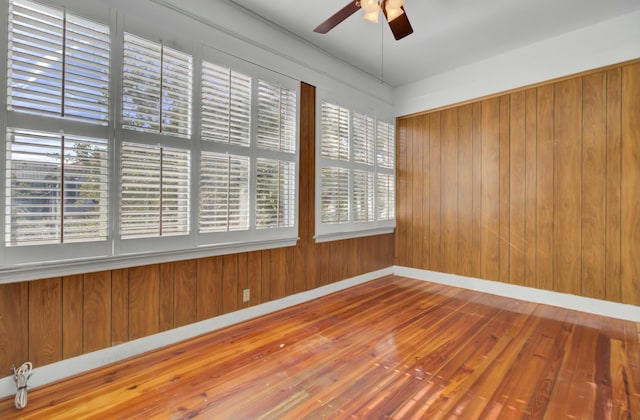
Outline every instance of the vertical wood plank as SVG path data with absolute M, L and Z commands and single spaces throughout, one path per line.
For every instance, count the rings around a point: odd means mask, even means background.
M 430 209 L 431 193 L 430 189 L 431 181 L 430 179 L 431 175 L 430 164 L 431 166 L 430 153 L 430 116 L 426 114 L 421 117 L 422 139 L 422 164 L 421 171 L 423 175 L 422 185 L 422 189 L 421 193 L 423 202 L 422 207 L 422 221 L 423 233 L 422 242 L 423 246 L 422 261 L 422 268 L 429 269 L 431 265 L 430 262 L 431 255 L 430 244 Z
M 435 112 L 430 114 L 430 163 L 429 167 L 430 171 L 429 179 L 430 187 L 430 220 L 429 224 L 430 252 L 430 269 L 434 271 L 442 271 L 441 248 L 441 146 L 441 112 Z
M 482 278 L 495 281 L 499 280 L 500 254 L 500 141 L 499 133 L 500 103 L 499 97 L 482 101 L 482 141 L 481 156 L 482 166 L 481 170 L 482 188 L 480 225 L 481 229 L 481 263 L 480 272 Z
M 442 112 L 442 134 L 441 151 L 442 173 L 441 183 L 442 211 L 441 248 L 441 259 L 443 266 L 443 271 L 449 273 L 457 273 L 458 256 L 457 249 L 457 239 L 458 231 L 457 227 L 458 217 L 458 169 L 457 161 L 458 139 L 458 108 L 452 108 Z
M 294 270 L 293 289 L 294 293 L 298 293 L 307 290 L 307 270 L 308 266 L 307 263 L 309 260 L 309 248 L 314 245 L 308 245 L 304 243 L 299 242 L 295 249 L 295 259 Z
M 7 376 L 11 365 L 19 366 L 29 359 L 28 349 L 29 343 L 29 334 L 24 333 L 28 330 L 29 306 L 28 282 L 0 284 L 0 368 Z
M 606 300 L 621 302 L 621 257 L 620 253 L 621 231 L 621 146 L 621 69 L 617 68 L 607 72 L 607 99 L 606 168 L 606 249 L 605 266 Z
M 129 339 L 132 340 L 150 335 L 159 332 L 159 264 L 142 266 L 129 269 Z
M 525 272 L 524 285 L 530 287 L 536 287 L 537 219 L 537 174 L 536 170 L 537 166 L 537 89 L 530 89 L 526 91 L 526 99 L 525 134 L 526 138 L 525 153 L 525 229 Z
M 286 294 L 286 273 L 285 252 L 285 248 L 271 249 L 271 266 L 270 264 L 271 271 L 270 275 L 271 279 L 271 288 L 270 299 L 273 300 L 283 298 Z
M 255 252 L 250 252 L 248 255 L 248 286 L 250 290 L 250 299 L 249 306 L 253 306 L 262 303 L 262 253 L 259 251 Z
M 295 247 L 288 247 L 284 249 L 285 277 L 285 297 L 295 293 L 294 288 L 295 266 Z
M 63 348 L 63 358 L 65 359 L 83 354 L 83 338 L 84 334 L 83 327 L 83 274 L 78 275 L 66 276 L 62 278 L 62 305 L 63 311 L 62 318 Z
M 525 229 L 526 223 L 525 219 L 526 185 L 526 94 L 523 90 L 510 95 L 510 106 L 509 183 L 509 281 L 514 284 L 525 285 Z
M 111 318 L 110 314 L 112 305 L 111 294 L 112 290 L 111 279 L 111 271 L 100 271 L 102 272 L 88 273 L 84 275 L 83 288 L 84 292 L 83 301 L 83 328 L 81 329 L 83 338 L 83 349 L 85 353 L 109 347 L 111 344 Z M 80 335 L 80 331 L 76 332 Z
M 407 266 L 406 255 L 407 217 L 407 180 L 408 176 L 407 167 L 407 119 L 401 119 L 397 125 L 396 148 L 396 174 L 397 178 L 396 187 L 397 188 L 396 195 L 396 224 L 395 247 L 395 254 L 394 261 L 399 265 Z
M 221 314 L 222 306 L 222 261 L 221 257 L 199 258 L 197 264 L 197 316 L 198 320 L 208 319 Z
M 606 295 L 605 266 L 606 251 L 605 246 L 606 235 L 605 230 L 605 220 L 606 176 L 606 140 L 606 76 L 604 71 L 583 77 L 582 158 L 582 275 L 581 281 L 583 296 L 603 299 Z
M 423 164 L 422 160 L 423 154 L 422 150 L 424 142 L 422 135 L 422 118 L 412 118 L 413 123 L 412 128 L 412 139 L 413 145 L 411 157 L 412 159 L 413 180 L 412 184 L 413 190 L 412 196 L 413 200 L 413 209 L 411 225 L 413 229 L 413 235 L 410 246 L 412 250 L 412 255 L 413 259 L 410 266 L 417 268 L 425 268 L 423 258 L 423 238 L 424 227 L 423 223 L 424 199 L 422 192 L 425 178 L 423 175 Z
M 175 265 L 174 261 L 169 263 L 160 264 L 159 271 L 159 331 L 165 331 L 174 327 L 174 312 L 175 276 Z
M 271 254 L 270 250 L 261 251 L 262 257 L 262 272 L 261 274 L 262 284 L 261 288 L 262 292 L 262 302 L 267 302 L 271 300 L 271 289 L 272 285 L 271 272 Z M 327 242 L 322 245 L 324 245 L 327 251 L 329 250 L 329 246 Z M 327 259 L 323 260 L 329 262 L 329 256 L 328 251 L 325 257 Z M 326 280 L 326 273 L 325 275 L 325 282 Z
M 29 359 L 35 367 L 41 366 L 61 360 L 63 355 L 62 318 L 62 279 L 58 277 L 29 282 L 29 327 L 28 331 L 29 341 Z
M 330 282 L 332 283 L 341 279 L 343 264 L 344 241 L 340 240 L 338 241 L 334 241 L 330 243 L 330 261 L 328 269 L 329 273 Z
M 509 268 L 511 247 L 510 244 L 510 146 L 510 95 L 505 95 L 500 98 L 499 137 L 500 135 L 500 173 L 499 171 L 500 193 L 499 207 L 500 215 L 500 271 L 499 278 L 501 282 L 509 283 L 509 279 L 510 269 Z
M 312 135 L 313 137 L 315 133 L 315 87 L 302 82 L 300 96 L 300 126 L 299 175 L 299 210 L 298 214 L 299 232 L 300 239 L 299 244 L 309 244 L 313 239 L 313 232 L 312 228 L 314 223 L 312 210 L 314 205 L 311 194 L 315 187 L 312 180 L 311 165 L 313 161 L 314 152 Z
M 129 269 L 120 269 L 111 271 L 112 282 L 111 299 L 111 346 L 120 344 L 129 340 Z
M 249 288 L 248 279 L 248 253 L 242 253 L 238 255 L 238 286 L 239 290 L 238 297 L 238 308 L 247 308 L 250 302 L 243 302 L 243 289 Z
M 459 108 L 458 115 L 458 148 L 457 152 L 458 185 L 457 210 L 458 216 L 457 225 L 458 229 L 457 234 L 457 246 L 458 260 L 456 273 L 461 275 L 472 276 L 472 248 L 473 232 L 472 228 L 473 216 L 473 169 L 474 169 L 472 128 L 473 129 L 473 105 L 467 105 Z
M 482 102 L 478 101 L 473 104 L 472 117 L 472 226 L 471 261 L 471 276 L 479 278 L 483 275 L 481 273 L 482 247 L 482 165 L 483 161 L 482 142 Z
M 582 242 L 581 231 L 581 181 L 580 177 L 582 162 L 581 156 L 582 146 L 582 79 L 574 78 L 555 84 L 554 132 L 555 138 L 555 154 L 554 159 L 555 171 L 554 244 L 554 290 L 561 292 L 575 294 L 581 294 L 581 246 Z
M 178 261 L 174 263 L 174 309 L 174 327 L 183 326 L 197 321 L 198 283 L 198 260 L 186 260 L 184 261 Z
M 627 304 L 640 305 L 640 184 L 640 62 L 622 67 L 622 98 L 621 143 L 622 157 L 621 168 L 623 176 L 621 186 L 621 294 L 622 302 Z
M 554 151 L 554 113 L 555 91 L 553 84 L 537 88 L 538 95 L 537 108 L 537 133 L 538 137 L 537 148 L 536 175 L 536 209 L 537 217 L 536 230 L 537 234 L 536 253 L 536 287 L 548 290 L 554 290 L 553 254 L 554 250 Z
M 413 224 L 414 214 L 418 210 L 415 206 L 413 193 L 414 191 L 415 175 L 413 157 L 415 126 L 415 119 L 411 118 L 407 123 L 406 136 L 406 189 L 404 192 L 406 196 L 405 222 L 406 226 L 406 234 L 404 238 L 404 252 L 405 254 L 403 258 L 407 266 L 413 266 L 413 248 L 414 228 Z
M 241 290 L 238 286 L 238 259 L 236 254 L 226 255 L 222 257 L 222 313 L 228 313 L 238 309 L 238 295 L 241 294 Z
M 331 275 L 330 270 L 331 246 L 329 242 L 324 242 L 319 244 L 318 245 L 318 265 L 319 269 L 318 284 L 320 286 L 330 284 L 331 281 L 330 278 Z M 358 262 L 356 260 L 356 265 Z M 264 260 L 263 263 L 264 266 Z

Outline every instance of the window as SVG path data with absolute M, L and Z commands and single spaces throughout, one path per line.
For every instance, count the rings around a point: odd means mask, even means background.
M 218 52 L 210 54 L 211 60 L 203 60 L 201 79 L 200 163 L 198 243 L 204 245 L 221 241 L 291 239 L 297 238 L 296 208 L 297 160 L 297 84 L 274 76 L 274 82 L 263 79 L 265 70 L 239 61 Z
M 11 2 L 9 9 L 9 39 L 8 56 L 7 107 L 9 111 L 13 110 L 103 124 L 107 124 L 109 117 L 109 28 L 60 10 L 21 0 Z
M 131 143 L 124 143 L 121 150 L 122 161 L 121 168 L 121 224 L 120 233 L 122 238 L 155 237 L 177 235 L 185 235 L 189 233 L 189 207 L 190 155 L 189 151 L 155 146 L 148 146 Z
M 236 156 L 218 153 L 202 152 L 201 159 L 200 196 L 200 232 L 245 231 L 249 229 L 249 158 L 245 156 Z
M 293 245 L 297 239 L 298 130 L 297 126 L 299 82 L 203 45 L 195 46 L 193 40 L 181 33 L 167 43 L 120 30 L 114 37 L 109 26 L 76 15 L 69 11 L 25 0 L 9 0 L 6 79 L 6 118 L 0 119 L 0 131 L 6 134 L 1 173 L 5 174 L 0 243 L 0 280 L 14 272 L 36 279 L 53 269 L 62 274 L 171 260 L 177 255 L 188 258 Z M 136 21 L 126 20 L 127 29 L 136 29 Z M 106 22 L 116 22 L 107 12 L 103 17 Z M 113 38 L 122 40 L 116 48 L 110 42 Z M 117 98 L 117 112 L 111 98 Z
M 9 265 L 69 258 L 104 256 L 110 233 L 110 172 L 111 146 L 108 140 L 108 125 L 110 121 L 110 31 L 108 26 L 77 16 L 72 13 L 25 0 L 9 1 L 8 25 L 6 126 L 2 129 L 6 133 L 4 169 L 4 259 Z
M 256 190 L 256 225 L 257 229 L 278 228 L 289 228 L 295 226 L 295 220 L 296 208 L 295 204 L 296 166 L 296 117 L 297 113 L 296 94 L 294 90 L 264 81 L 259 79 L 258 98 L 258 117 L 257 152 L 260 157 L 257 161 L 256 174 L 257 181 Z
M 9 246 L 107 240 L 108 199 L 108 149 L 106 140 L 22 130 L 10 129 L 7 136 L 7 169 L 6 208 L 7 222 L 5 243 Z
M 319 179 L 317 194 L 320 198 L 317 212 L 316 229 L 316 240 L 322 241 L 389 232 L 393 230 L 395 223 L 394 127 L 390 124 L 376 119 L 366 114 L 355 112 L 341 106 L 322 100 L 320 108 L 320 116 L 319 143 L 317 155 L 317 175 Z
M 149 41 L 125 32 L 124 37 L 122 111 L 122 123 L 124 128 L 155 133 L 162 133 L 182 137 L 190 137 L 191 133 L 192 60 L 191 56 L 167 47 L 162 44 Z

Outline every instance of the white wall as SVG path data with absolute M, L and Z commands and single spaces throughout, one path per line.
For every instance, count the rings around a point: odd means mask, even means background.
M 460 102 L 600 67 L 633 59 L 640 57 L 640 10 L 587 27 L 552 38 L 475 63 L 460 67 L 448 72 L 432 76 L 417 82 L 394 88 L 394 110 L 398 116 L 406 115 Z

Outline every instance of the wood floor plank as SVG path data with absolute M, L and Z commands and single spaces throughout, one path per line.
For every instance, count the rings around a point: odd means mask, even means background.
M 0 419 L 151 418 L 266 418 L 270 419 L 335 418 L 638 418 L 640 395 L 640 324 L 579 313 L 397 276 L 388 276 L 299 305 L 219 330 L 29 392 L 29 405 L 22 411 L 14 410 L 11 399 L 0 400 Z

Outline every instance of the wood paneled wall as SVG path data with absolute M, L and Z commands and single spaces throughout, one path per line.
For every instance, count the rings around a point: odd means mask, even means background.
M 640 304 L 640 61 L 634 61 L 463 105 L 398 119 L 398 218 L 395 262 L 400 265 L 463 275 L 636 305 Z
M 0 377 L 9 376 L 11 364 L 19 365 L 28 360 L 39 366 L 125 342 L 314 288 L 371 271 L 391 266 L 393 262 L 393 234 L 316 244 L 313 239 L 314 221 L 314 204 L 315 87 L 303 83 L 301 90 L 301 121 L 299 243 L 293 247 L 152 265 L 10 284 L 0 286 Z M 242 303 L 243 288 L 251 288 L 251 302 Z

